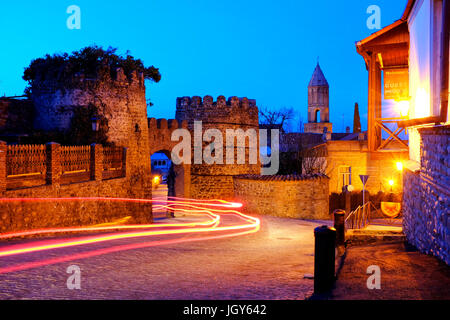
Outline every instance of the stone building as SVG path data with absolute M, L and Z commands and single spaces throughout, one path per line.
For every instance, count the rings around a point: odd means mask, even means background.
M 326 131 L 327 132 L 332 133 L 332 123 L 329 122 L 329 85 L 318 63 L 314 71 L 308 87 L 308 123 L 304 123 L 304 133 L 316 133 L 320 134 Z
M 308 86 L 308 122 L 304 126 L 304 133 L 282 133 L 280 139 L 280 152 L 293 154 L 300 153 L 303 163 L 302 173 L 313 171 L 325 174 L 329 177 L 329 193 L 341 193 L 344 186 L 352 185 L 357 192 L 364 188 L 358 175 L 370 175 L 365 189 L 374 194 L 381 192 L 402 192 L 402 180 L 401 173 L 397 169 L 397 163 L 402 163 L 407 159 L 408 151 L 399 141 L 391 141 L 385 148 L 384 152 L 371 152 L 368 147 L 368 137 L 367 132 L 358 132 L 360 128 L 356 128 L 357 132 L 351 133 L 349 129 L 346 133 L 332 132 L 332 125 L 329 121 L 329 85 L 318 63 Z M 390 180 L 394 182 L 393 186 L 389 185 Z M 317 168 L 308 168 L 315 165 Z M 355 114 L 357 109 L 355 105 Z
M 90 104 L 95 106 L 99 115 L 107 119 L 108 123 L 108 130 L 106 134 L 109 142 L 128 148 L 127 161 L 127 175 L 137 180 L 147 181 L 146 175 L 150 173 L 149 142 L 147 112 L 144 78 L 142 73 L 133 72 L 131 81 L 125 76 L 121 67 L 115 71 L 115 78 L 109 77 L 105 79 L 87 78 L 82 74 L 76 74 L 69 79 L 62 75 L 40 75 L 33 81 L 31 98 L 35 108 L 34 129 L 65 131 L 71 127 L 71 120 L 77 108 L 85 108 Z
M 409 75 L 409 118 L 399 122 L 399 126 L 408 128 L 410 149 L 409 160 L 406 164 L 404 174 L 404 191 L 403 206 L 404 212 L 403 229 L 408 241 L 423 252 L 435 255 L 450 265 L 450 194 L 449 190 L 450 180 L 450 119 L 448 114 L 450 59 L 449 51 L 450 41 L 450 2 L 446 0 L 431 0 L 415 1 L 409 0 L 407 7 L 401 19 L 394 24 L 405 25 L 410 45 L 407 52 L 409 63 L 408 67 Z
M 194 96 L 177 98 L 176 117 L 177 121 L 187 121 L 188 127 L 194 138 L 192 142 L 192 157 L 197 152 L 201 153 L 209 143 L 205 142 L 203 138 L 205 131 L 209 129 L 218 130 L 222 137 L 224 149 L 221 156 L 221 164 L 216 162 L 209 164 L 204 163 L 198 164 L 193 161 L 190 170 L 190 194 L 192 198 L 211 199 L 211 198 L 230 199 L 234 198 L 233 181 L 234 176 L 246 174 L 260 174 L 259 147 L 259 125 L 258 110 L 255 100 L 244 98 L 230 97 L 227 101 L 224 96 L 219 96 L 215 102 L 210 95 L 203 98 Z M 232 147 L 234 154 L 233 164 L 228 163 L 225 148 Z M 244 163 L 238 164 L 237 152 L 243 152 L 245 159 Z M 201 121 L 201 132 L 195 132 L 194 126 L 194 121 Z M 246 135 L 254 131 L 256 141 Z M 233 131 L 235 135 L 227 136 L 227 130 Z M 256 162 L 249 161 L 256 155 Z M 195 139 L 199 139 L 200 143 L 196 144 Z M 219 152 L 217 148 L 213 153 Z
M 397 89 L 398 98 L 394 100 L 396 107 L 406 109 L 406 115 L 392 121 L 398 129 L 389 133 L 394 139 L 398 132 L 408 128 L 408 151 L 406 160 L 403 164 L 403 230 L 409 243 L 417 247 L 420 251 L 433 254 L 450 265 L 450 195 L 448 187 L 450 182 L 449 144 L 450 140 L 449 119 L 448 113 L 450 60 L 449 54 L 450 4 L 449 0 L 409 0 L 402 18 L 357 43 L 357 50 L 364 58 L 369 74 L 369 132 L 369 151 L 384 149 L 385 144 L 382 140 L 381 129 L 385 130 L 381 116 L 382 72 L 386 80 L 386 72 L 403 69 L 403 77 L 398 77 L 383 87 Z

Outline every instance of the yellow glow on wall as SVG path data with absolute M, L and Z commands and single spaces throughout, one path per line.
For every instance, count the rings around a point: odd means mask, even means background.
M 421 118 L 430 116 L 430 94 L 423 88 L 419 88 L 416 92 L 414 102 L 414 118 Z

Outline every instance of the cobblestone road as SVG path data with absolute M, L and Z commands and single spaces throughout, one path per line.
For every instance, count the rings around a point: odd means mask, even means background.
M 270 217 L 260 217 L 262 222 L 261 230 L 257 233 L 241 237 L 185 243 L 123 251 L 15 272 L 0 275 L 0 299 L 303 299 L 312 293 L 313 280 L 304 279 L 304 274 L 313 274 L 313 259 L 314 245 L 313 229 L 321 223 Z M 21 263 L 35 259 L 49 258 L 63 254 L 69 254 L 108 247 L 112 244 L 95 244 L 87 246 L 68 248 L 24 255 L 0 258 L 0 264 L 5 265 Z M 78 265 L 81 269 L 81 290 L 69 290 L 65 284 L 69 275 L 65 271 L 69 265 Z M 113 244 L 126 244 L 137 240 L 128 239 L 118 241 Z M 23 243 L 36 240 L 22 240 L 18 243 Z M 7 243 L 0 243 L 1 247 Z

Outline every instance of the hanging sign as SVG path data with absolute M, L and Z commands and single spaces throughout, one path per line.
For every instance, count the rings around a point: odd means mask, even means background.
M 409 100 L 409 72 L 408 68 L 393 68 L 391 69 L 384 69 L 384 100 L 393 99 L 397 101 L 404 100 Z

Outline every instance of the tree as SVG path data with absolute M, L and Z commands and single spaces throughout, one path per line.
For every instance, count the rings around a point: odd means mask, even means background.
M 292 107 L 288 108 L 286 107 L 276 110 L 272 109 L 268 107 L 261 107 L 259 110 L 260 122 L 261 124 L 274 125 L 280 125 L 283 130 L 288 122 L 294 118 L 294 111 Z
M 302 174 L 326 174 L 327 166 L 327 151 L 325 145 L 320 145 L 315 147 L 303 150 L 301 153 L 302 161 Z
M 355 103 L 354 112 L 354 118 L 353 129 L 353 133 L 360 133 L 361 131 L 361 125 L 359 111 L 358 103 Z
M 130 82 L 134 71 L 143 73 L 145 79 L 157 82 L 161 81 L 161 75 L 158 68 L 153 66 L 145 67 L 142 61 L 131 56 L 127 50 L 125 57 L 116 53 L 117 49 L 110 47 L 106 50 L 99 46 L 93 45 L 71 53 L 55 54 L 51 55 L 47 54 L 45 57 L 32 60 L 29 66 L 24 70 L 23 79 L 27 81 L 30 87 L 39 74 L 54 76 L 63 74 L 64 78 L 69 79 L 77 73 L 82 73 L 89 77 L 95 77 L 101 79 L 114 76 L 118 67 L 122 69 Z M 30 93 L 29 87 L 26 87 L 26 94 Z

